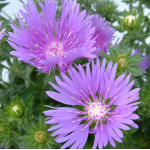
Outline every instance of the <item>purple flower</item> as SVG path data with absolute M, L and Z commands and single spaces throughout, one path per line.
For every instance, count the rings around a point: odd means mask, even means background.
M 0 33 L 0 40 L 4 37 L 4 33 L 6 29 L 7 28 L 5 28 L 1 30 Z M 0 23 L 0 30 L 2 25 L 2 20 Z
M 141 54 L 141 52 L 137 49 L 136 48 L 133 52 L 133 55 L 140 54 L 140 55 L 143 59 L 142 62 L 139 63 L 139 66 L 141 66 L 143 71 L 146 72 L 147 68 L 149 68 L 150 66 L 150 59 L 147 55 Z
M 18 14 L 18 19 L 21 27 L 20 28 L 15 25 L 11 25 L 15 33 L 9 33 L 9 37 L 10 45 L 15 49 L 10 53 L 17 57 L 21 61 L 23 61 L 32 65 L 42 72 L 46 73 L 50 72 L 51 68 L 55 69 L 57 65 L 61 71 L 66 71 L 67 69 L 76 58 L 93 58 L 97 57 L 92 53 L 97 49 L 93 47 L 95 41 L 92 37 L 95 31 L 95 27 L 92 27 L 92 22 L 91 20 L 92 16 L 87 16 L 85 10 L 80 13 L 80 6 L 75 1 L 69 0 L 62 0 L 62 11 L 60 16 L 56 14 L 57 10 L 57 5 L 54 0 L 45 0 L 45 5 L 41 2 L 39 3 L 42 10 L 43 11 L 39 14 L 35 4 L 28 0 L 28 6 L 24 4 L 24 8 L 26 13 L 21 10 L 20 9 L 20 13 L 23 17 L 25 21 L 21 20 Z
M 49 107 L 53 109 L 51 109 L 43 112 L 48 117 L 46 123 L 47 124 L 55 124 L 47 131 L 56 131 L 50 136 L 57 136 L 56 142 L 60 143 L 65 142 L 62 148 L 66 148 L 70 146 L 74 149 L 75 148 L 83 148 L 87 140 L 89 134 L 95 134 L 95 138 L 93 148 L 97 148 L 97 146 L 100 148 L 105 147 L 109 143 L 115 148 L 115 140 L 122 143 L 123 134 L 121 130 L 130 130 L 129 125 L 135 128 L 139 127 L 132 121 L 139 119 L 138 115 L 134 114 L 134 112 L 138 107 L 139 102 L 134 102 L 139 99 L 139 88 L 131 90 L 135 82 L 133 81 L 129 83 L 130 75 L 125 78 L 125 74 L 123 74 L 116 79 L 115 80 L 117 66 L 116 64 L 113 66 L 111 61 L 106 68 L 106 62 L 105 58 L 101 66 L 98 58 L 96 63 L 92 62 L 92 72 L 88 63 L 85 72 L 81 65 L 77 66 L 78 71 L 72 67 L 68 71 L 70 77 L 69 77 L 63 73 L 61 75 L 62 79 L 56 76 L 57 85 L 50 83 L 58 92 L 51 91 L 47 91 L 48 96 L 61 103 L 66 104 L 71 106 L 61 107 Z M 75 108 L 70 107 L 75 105 Z
M 105 21 L 105 18 L 103 18 L 98 15 L 94 15 L 92 19 L 93 25 L 93 27 L 97 28 L 96 29 L 93 37 L 96 37 L 96 41 L 94 45 L 97 49 L 96 54 L 99 55 L 100 55 L 100 51 L 107 52 L 108 50 L 108 48 L 110 44 L 113 39 L 114 36 L 113 36 L 115 32 L 115 30 L 111 27 L 109 22 Z

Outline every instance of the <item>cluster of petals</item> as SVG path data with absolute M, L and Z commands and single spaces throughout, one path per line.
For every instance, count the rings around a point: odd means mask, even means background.
M 95 27 L 95 31 L 93 37 L 94 39 L 96 36 L 96 41 L 94 45 L 94 47 L 96 47 L 95 55 L 96 54 L 98 56 L 100 56 L 100 52 L 104 52 L 107 53 L 108 51 L 109 46 L 110 46 L 112 41 L 114 38 L 115 30 L 110 26 L 110 22 L 106 21 L 104 17 L 103 19 L 102 17 L 98 15 L 94 15 L 92 19 L 92 26 Z
M 32 65 L 36 67 L 40 71 L 44 73 L 50 72 L 51 68 L 54 69 L 58 66 L 59 70 L 65 73 L 74 60 L 83 58 L 86 59 L 92 59 L 99 55 L 101 51 L 107 52 L 110 41 L 113 39 L 114 30 L 111 28 L 109 23 L 102 18 L 97 15 L 88 15 L 86 10 L 80 11 L 80 5 L 75 2 L 77 1 L 69 0 L 62 0 L 62 10 L 60 16 L 58 13 L 58 8 L 57 3 L 53 0 L 45 0 L 45 4 L 39 3 L 42 11 L 39 13 L 35 4 L 29 0 L 28 1 L 28 5 L 24 4 L 24 8 L 26 12 L 20 11 L 21 16 L 25 19 L 21 19 L 20 15 L 18 13 L 18 19 L 21 27 L 19 27 L 13 24 L 11 25 L 14 31 L 9 33 L 9 44 L 15 49 L 10 53 L 17 57 L 19 61 L 23 61 Z
M 15 49 L 10 53 L 16 56 L 20 60 L 29 63 L 37 68 L 42 72 L 47 73 L 49 72 L 51 68 L 55 69 L 57 65 L 61 71 L 65 71 L 68 67 L 75 59 L 80 58 L 95 58 L 93 52 L 96 48 L 93 47 L 95 40 L 92 36 L 95 30 L 92 26 L 91 20 L 92 16 L 88 16 L 85 10 L 80 13 L 80 5 L 75 2 L 77 1 L 67 0 L 62 0 L 62 9 L 60 17 L 57 12 L 58 8 L 57 3 L 53 0 L 45 0 L 45 4 L 40 2 L 39 4 L 41 8 L 41 13 L 39 13 L 35 4 L 29 0 L 28 1 L 28 6 L 24 4 L 25 13 L 20 9 L 20 13 L 23 17 L 25 21 L 21 20 L 20 16 L 18 15 L 19 22 L 21 27 L 20 28 L 15 25 L 11 25 L 15 33 L 9 33 L 9 37 L 10 45 Z
M 61 103 L 66 104 L 66 107 L 55 107 L 47 106 L 51 108 L 43 113 L 48 117 L 46 123 L 47 124 L 54 125 L 47 131 L 53 131 L 52 136 L 56 136 L 58 137 L 54 140 L 58 143 L 64 143 L 63 148 L 70 147 L 74 149 L 79 148 L 79 149 L 83 148 L 88 138 L 89 134 L 94 134 L 95 136 L 93 148 L 103 148 L 109 143 L 114 147 L 116 146 L 115 141 L 122 143 L 123 134 L 122 130 L 130 130 L 130 126 L 138 129 L 138 125 L 133 121 L 136 120 L 140 117 L 133 112 L 137 109 L 140 102 L 136 101 L 139 99 L 139 88 L 132 89 L 134 84 L 134 80 L 130 82 L 130 75 L 126 76 L 127 75 L 123 74 L 116 79 L 116 74 L 117 64 L 113 65 L 111 61 L 106 67 L 106 60 L 104 59 L 101 65 L 99 59 L 97 59 L 96 64 L 92 60 L 92 65 L 87 64 L 86 70 L 80 65 L 76 66 L 76 68 L 71 67 L 68 71 L 69 77 L 65 73 L 61 73 L 61 79 L 56 75 L 56 81 L 58 85 L 51 83 L 49 84 L 57 91 L 47 91 L 47 95 L 51 98 Z

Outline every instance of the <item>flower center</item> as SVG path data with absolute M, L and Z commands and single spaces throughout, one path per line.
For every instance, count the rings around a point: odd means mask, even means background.
M 99 120 L 106 115 L 107 111 L 105 107 L 106 106 L 103 106 L 99 101 L 98 103 L 94 102 L 90 104 L 88 108 L 88 113 L 89 117 L 93 119 L 94 120 Z
M 48 45 L 48 49 L 47 54 L 51 56 L 51 57 L 58 56 L 60 57 L 61 56 L 64 54 L 63 47 L 61 43 L 57 43 L 53 42 L 49 47 Z

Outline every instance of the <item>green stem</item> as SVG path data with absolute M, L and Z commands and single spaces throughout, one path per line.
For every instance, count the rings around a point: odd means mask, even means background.
M 23 0 L 19 0 L 20 2 L 24 4 L 24 1 Z
M 135 34 L 134 37 L 138 37 L 150 35 L 150 33 L 146 33 L 142 34 Z M 130 39 L 128 38 L 133 37 L 133 34 L 132 36 L 130 32 L 130 35 L 126 35 L 125 39 L 127 38 Z
M 9 87 L 11 85 L 1 79 L 2 85 L 5 89 Z
M 130 0 L 130 5 L 129 3 L 130 11 L 131 12 L 132 12 L 133 6 L 132 7 L 133 3 L 133 0 Z
M 6 60 L 9 66 L 13 65 L 12 64 L 10 60 L 11 59 L 8 59 Z
M 140 0 L 139 5 L 138 12 L 141 12 L 143 10 L 142 5 L 142 0 Z
M 2 10 L 2 12 L 7 18 L 8 16 L 8 19 L 12 20 L 12 19 L 6 12 Z
M 24 80 L 28 81 L 28 82 L 34 86 L 43 90 L 43 89 L 36 84 L 34 82 L 27 78 L 23 76 L 17 72 L 10 68 L 2 64 L 1 64 L 4 68 L 12 72 L 16 75 Z

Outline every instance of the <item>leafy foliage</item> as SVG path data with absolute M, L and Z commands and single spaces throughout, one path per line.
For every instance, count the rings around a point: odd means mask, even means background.
M 23 148 L 38 149 L 53 149 L 51 148 L 55 146 L 55 148 L 57 148 L 56 143 L 54 145 L 54 139 L 52 138 L 50 138 L 50 136 L 47 131 L 47 127 L 45 123 L 43 122 L 44 118 L 40 117 L 36 119 L 38 119 L 38 121 L 30 123 L 31 124 L 27 124 L 29 125 L 25 127 L 25 135 L 20 137 L 21 142 L 20 144 L 20 148 L 25 147 Z
M 122 74 L 123 73 L 126 71 L 128 73 L 132 73 L 132 75 L 137 76 L 139 76 L 143 74 L 143 71 L 142 71 L 140 66 L 138 65 L 142 60 L 142 58 L 138 55 L 133 55 L 132 57 L 131 52 L 132 52 L 131 49 L 125 48 L 119 48 L 118 46 L 115 48 L 110 48 L 109 51 L 110 54 L 107 54 L 103 52 L 101 53 L 103 57 L 107 59 L 108 61 L 112 61 L 113 63 L 117 63 L 118 65 L 118 73 Z
M 99 13 L 101 16 L 107 18 L 105 19 L 113 23 L 114 22 L 115 22 L 118 17 L 119 12 L 118 12 L 117 8 L 118 6 L 114 1 L 108 0 L 104 0 L 106 1 L 97 1 L 95 5 L 96 9 L 95 13 Z
M 2 1 L 2 3 L 0 3 L 0 12 L 1 12 L 2 8 L 9 4 L 8 2 L 4 2 L 6 1 L 4 0 L 0 0 L 0 2 Z

